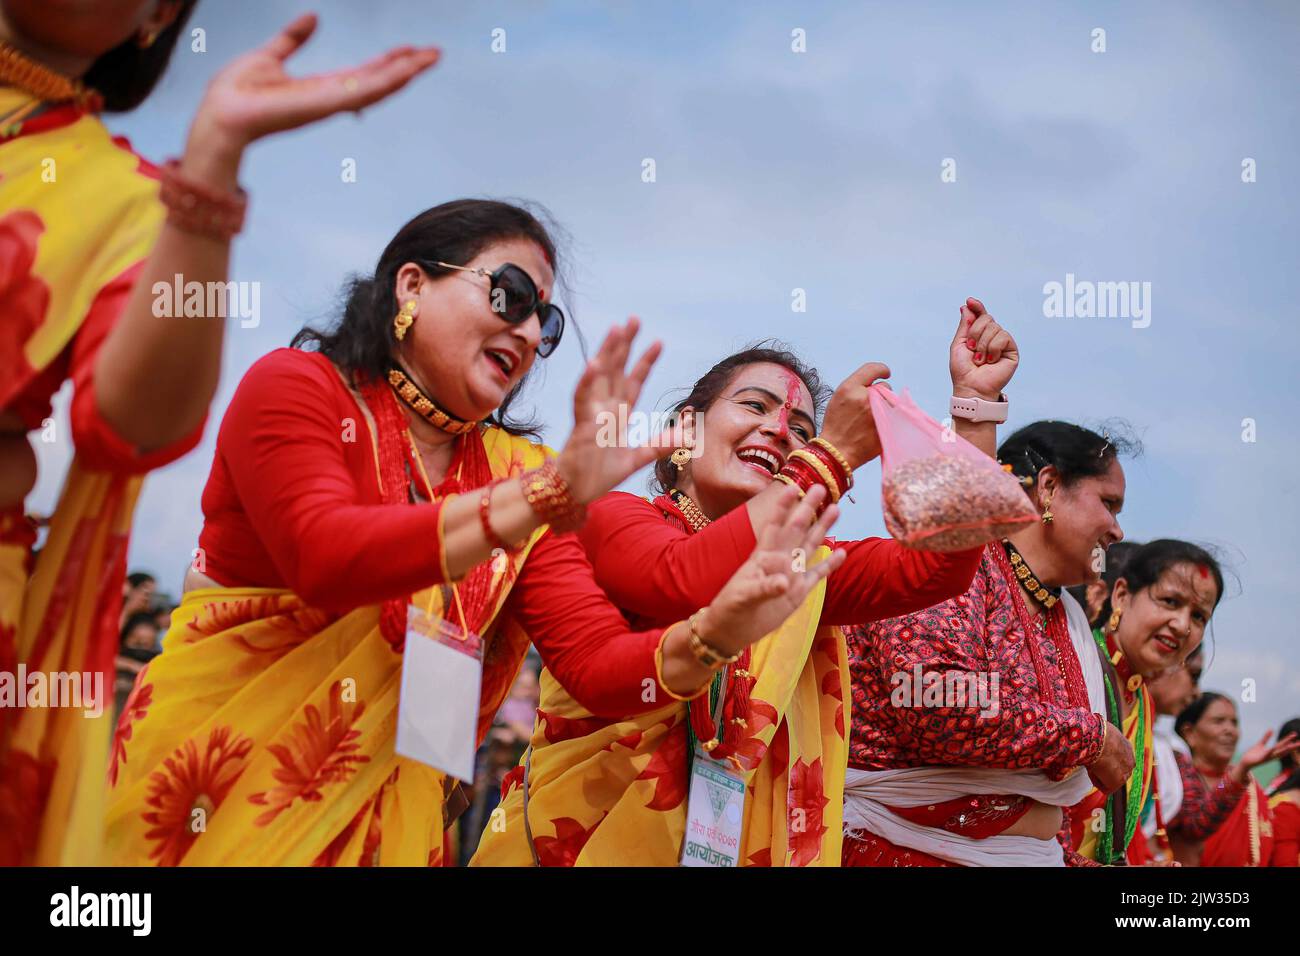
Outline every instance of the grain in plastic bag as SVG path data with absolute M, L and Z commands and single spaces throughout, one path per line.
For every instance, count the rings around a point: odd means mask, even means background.
M 882 451 L 882 501 L 884 522 L 889 533 L 904 545 L 919 550 L 945 552 L 967 549 L 1006 537 L 1039 518 L 1017 478 L 1001 468 L 992 458 L 921 411 L 905 389 L 901 395 L 878 383 L 869 389 L 869 397 Z

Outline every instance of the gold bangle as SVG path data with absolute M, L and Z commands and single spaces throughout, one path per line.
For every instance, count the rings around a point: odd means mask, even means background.
M 703 612 L 699 610 L 689 618 L 690 640 L 690 648 L 699 663 L 703 666 L 715 671 L 720 669 L 739 660 L 744 650 L 727 657 L 704 641 L 698 631 L 698 620 Z
M 809 443 L 817 445 L 827 452 L 837 463 L 843 471 L 848 488 L 852 486 L 853 478 L 853 471 L 847 460 L 835 446 L 820 435 L 811 439 Z
M 782 473 L 778 473 L 774 476 L 775 480 L 781 481 L 797 489 L 801 501 L 805 496 L 805 492 L 794 479 L 787 475 Z
M 797 449 L 788 456 L 791 460 L 796 458 L 812 467 L 825 484 L 832 503 L 838 503 L 840 496 L 839 486 L 828 466 L 814 454 L 803 449 Z
M 680 696 L 668 687 L 663 676 L 663 646 L 672 627 L 664 631 L 660 638 L 655 651 L 655 661 L 656 679 L 661 689 L 672 698 L 678 701 L 689 702 L 702 694 L 710 685 L 712 681 L 712 676 L 696 691 L 691 696 Z

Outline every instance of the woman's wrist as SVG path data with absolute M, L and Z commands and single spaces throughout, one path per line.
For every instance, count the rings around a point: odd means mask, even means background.
M 689 623 L 681 622 L 667 629 L 662 636 L 656 651 L 657 678 L 661 687 L 673 698 L 679 700 L 691 700 L 708 688 L 715 671 L 700 664 L 690 649 Z
M 249 142 L 230 133 L 211 121 L 199 116 L 191 127 L 180 163 L 180 167 L 185 176 L 212 188 L 232 193 L 238 189 L 238 176 L 244 150 Z
M 987 390 L 978 389 L 971 386 L 954 382 L 952 386 L 952 395 L 959 398 L 976 398 L 991 402 L 995 402 L 999 401 L 1002 394 L 1002 389 L 999 389 L 992 393 Z

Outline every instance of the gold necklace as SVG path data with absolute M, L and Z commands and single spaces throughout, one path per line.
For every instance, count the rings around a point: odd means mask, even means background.
M 1015 575 L 1035 602 L 1049 612 L 1059 600 L 1059 589 L 1049 589 L 1039 581 L 1014 545 L 1008 540 L 1004 539 L 1003 544 Z
M 678 508 L 690 526 L 693 532 L 698 532 L 710 523 L 710 519 L 702 513 L 696 504 L 689 496 L 674 487 L 668 491 L 669 497 Z
M 388 372 L 388 381 L 398 398 L 424 420 L 438 429 L 450 434 L 457 435 L 465 434 L 478 426 L 478 422 L 455 419 L 440 408 L 398 368 L 394 367 Z

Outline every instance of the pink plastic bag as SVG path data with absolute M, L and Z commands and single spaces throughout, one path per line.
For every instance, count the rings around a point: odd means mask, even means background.
M 889 533 L 906 546 L 921 550 L 946 552 L 971 548 L 1008 536 L 1038 518 L 1019 481 L 973 445 L 925 414 L 905 390 L 899 395 L 878 383 L 869 389 L 870 402 L 882 450 L 882 498 L 884 522 Z

